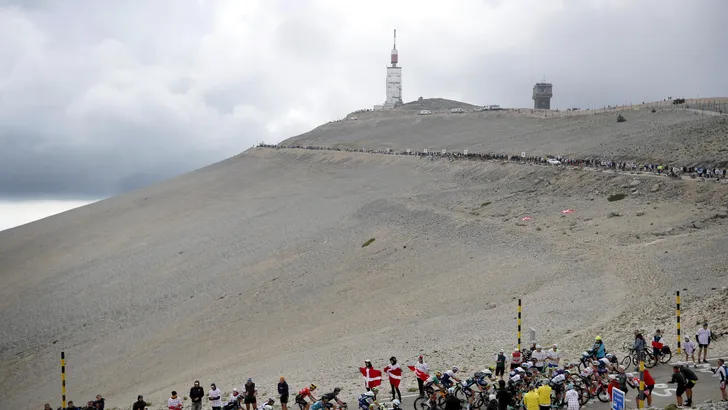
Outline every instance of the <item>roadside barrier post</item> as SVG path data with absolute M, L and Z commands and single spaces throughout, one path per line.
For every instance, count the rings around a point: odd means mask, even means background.
M 680 355 L 681 353 L 681 333 L 680 310 L 680 291 L 676 291 L 676 315 L 677 337 L 677 354 Z
M 639 366 L 639 377 L 640 381 L 639 384 L 638 407 L 640 409 L 644 408 L 644 398 L 645 400 L 644 393 L 645 389 L 644 380 L 644 354 L 642 354 L 639 359 L 640 359 Z
M 518 305 L 517 326 L 517 350 L 520 351 L 521 349 L 521 326 L 522 304 L 521 299 L 518 299 Z
M 62 408 L 66 408 L 67 407 L 66 396 L 66 382 L 65 361 L 65 353 L 61 351 L 61 369 L 62 391 Z

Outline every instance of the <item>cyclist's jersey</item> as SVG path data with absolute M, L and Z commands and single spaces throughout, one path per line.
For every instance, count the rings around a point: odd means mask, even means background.
M 593 368 L 591 367 L 587 367 L 583 369 L 580 374 L 581 377 L 590 377 L 594 372 Z
M 322 410 L 323 408 L 323 403 L 320 399 L 319 401 L 317 401 L 310 406 L 310 410 Z
M 430 386 L 433 384 L 440 384 L 441 382 L 439 378 L 435 375 L 432 375 L 427 379 L 425 383 L 429 386 Z
M 509 382 L 516 383 L 518 383 L 522 381 L 521 376 L 517 374 L 509 379 Z
M 373 403 L 373 402 L 372 398 L 365 395 L 366 394 L 361 394 L 360 398 L 359 399 L 359 407 L 364 410 L 368 409 L 369 405 Z
M 600 359 L 599 360 L 599 366 L 601 367 L 605 366 L 609 366 L 611 365 L 611 361 L 607 358 L 605 357 Z
M 309 397 L 311 396 L 311 392 L 310 387 L 305 387 L 299 391 L 298 395 L 303 398 L 305 397 Z
M 441 381 L 443 385 L 450 387 L 452 384 L 451 378 L 455 378 L 453 370 L 449 370 L 445 372 L 444 371 Z

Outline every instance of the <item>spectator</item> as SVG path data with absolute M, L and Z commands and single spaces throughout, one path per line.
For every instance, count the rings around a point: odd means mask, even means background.
M 535 368 L 541 373 L 543 372 L 546 361 L 548 357 L 548 353 L 542 350 L 542 346 L 537 345 L 535 351 L 531 353 L 531 358 L 536 360 L 535 364 Z
M 137 401 L 133 403 L 132 410 L 144 410 L 147 405 L 145 401 L 143 400 L 143 396 L 138 394 Z
M 502 348 L 496 356 L 496 364 L 495 375 L 500 377 L 502 380 L 504 375 L 505 367 L 506 357 Z
M 44 410 L 53 410 L 49 403 L 46 403 L 44 406 Z
M 96 410 L 96 408 L 93 401 L 89 401 L 88 400 L 87 405 L 84 409 L 85 410 Z
M 726 366 L 725 362 L 722 358 L 718 360 L 718 368 L 712 369 L 714 374 L 718 375 L 720 378 L 719 387 L 721 392 L 722 398 L 724 402 L 728 401 L 728 395 L 726 392 L 726 386 L 728 383 L 728 366 Z
M 98 394 L 94 403 L 95 408 L 98 410 L 104 410 L 105 406 L 105 399 L 101 396 L 103 395 Z
M 690 339 L 687 335 L 685 338 L 684 346 L 684 350 L 686 357 L 686 362 L 690 359 L 692 359 L 694 365 L 697 369 L 697 363 L 695 360 L 694 352 L 695 352 L 696 347 L 694 342 L 690 341 Z
M 67 405 L 66 410 L 80 410 L 79 408 L 74 405 L 73 401 L 69 401 Z
M 242 406 L 240 406 L 240 402 L 243 396 L 241 396 L 238 389 L 237 388 L 233 388 L 233 390 L 230 394 L 228 404 L 224 407 L 227 409 L 238 409 Z
M 636 352 L 638 360 L 644 360 L 645 356 L 646 342 L 639 329 L 634 331 L 635 337 L 633 347 Z
M 692 388 L 697 384 L 698 378 L 696 374 L 691 370 L 687 367 L 681 365 L 680 370 L 684 376 L 686 380 L 686 390 L 685 390 L 687 399 L 686 406 L 692 406 L 692 399 L 693 395 Z
M 657 329 L 654 335 L 652 340 L 651 345 L 653 348 L 653 356 L 654 354 L 656 360 L 658 360 L 662 353 L 662 347 L 663 347 L 661 331 L 660 329 Z
M 420 355 L 417 362 L 414 367 L 421 372 L 426 373 L 424 374 L 429 374 L 429 366 L 425 363 L 422 355 Z M 417 379 L 418 383 L 419 393 L 420 397 L 424 397 L 425 394 L 424 389 L 424 381 L 418 377 Z
M 670 381 L 668 381 L 668 384 L 677 384 L 677 388 L 675 393 L 676 397 L 677 406 L 682 407 L 683 403 L 682 396 L 685 392 L 687 382 L 684 375 L 680 370 L 680 365 L 675 364 L 677 365 L 673 365 L 673 373 Z
M 560 354 L 558 351 L 558 345 L 553 343 L 551 351 L 547 352 L 548 354 L 548 367 L 553 369 L 558 368 L 558 367 L 560 363 Z
M 707 353 L 708 349 L 711 339 L 711 331 L 708 327 L 708 323 L 704 322 L 702 328 L 697 331 L 696 335 L 696 339 L 698 343 L 698 362 L 701 362 L 701 353 L 703 354 L 703 358 L 702 363 L 707 363 Z
M 579 410 L 581 406 L 579 402 L 579 394 L 574 388 L 573 383 L 568 383 L 566 387 L 567 389 L 565 396 L 565 399 L 567 403 L 568 410 Z
M 499 410 L 507 410 L 509 405 L 511 405 L 512 401 L 512 396 L 510 392 L 506 387 L 506 383 L 503 379 L 498 381 L 499 387 L 496 396 L 498 400 L 499 404 Z
M 277 387 L 278 387 L 279 398 L 281 405 L 281 410 L 287 410 L 287 405 L 289 394 L 289 389 L 288 385 L 283 376 L 281 376 Z
M 250 410 L 251 404 L 253 409 L 254 410 L 256 409 L 256 401 L 257 391 L 255 387 L 255 383 L 253 382 L 252 378 L 249 378 L 244 386 L 245 392 L 244 402 L 246 406 L 246 410 Z
M 399 384 L 401 380 L 401 373 L 402 375 L 401 366 L 397 362 L 396 357 L 392 356 L 390 359 L 390 364 L 384 368 L 384 372 L 388 375 L 389 382 L 391 387 L 392 401 L 396 398 L 401 401 L 401 394 L 399 388 Z
M 644 369 L 643 375 L 643 379 L 645 388 L 641 396 L 642 400 L 646 400 L 648 407 L 652 407 L 652 392 L 655 385 L 655 381 L 648 369 Z M 634 381 L 636 390 L 639 388 L 639 378 L 637 377 Z M 634 371 L 639 373 L 639 367 L 635 367 Z M 639 394 L 635 401 L 638 403 L 640 399 Z
M 193 386 L 190 390 L 191 410 L 201 410 L 202 404 L 202 400 L 204 396 L 204 389 L 200 385 L 200 381 L 195 381 Z
M 172 390 L 171 395 L 171 396 L 168 400 L 168 409 L 171 410 L 182 410 L 182 408 L 183 404 L 181 399 L 177 396 L 177 392 Z
M 519 367 L 520 367 L 521 364 L 523 360 L 523 355 L 521 351 L 516 348 L 511 354 L 511 361 L 510 370 L 512 371 Z
M 539 403 L 539 395 L 536 390 L 536 386 L 532 384 L 529 388 L 529 392 L 524 395 L 523 399 L 523 403 L 527 410 L 540 410 Z
M 221 410 L 222 406 L 222 392 L 217 388 L 215 383 L 211 383 L 210 390 L 208 393 L 208 397 L 212 410 Z
M 540 410 L 551 410 L 551 403 L 552 399 L 551 398 L 552 388 L 548 383 L 544 383 L 537 389 L 537 393 L 539 398 L 539 406 Z

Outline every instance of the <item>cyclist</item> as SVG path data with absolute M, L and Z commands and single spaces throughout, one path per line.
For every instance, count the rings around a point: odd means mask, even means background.
M 376 404 L 375 396 L 373 392 L 369 391 L 368 392 L 361 394 L 358 402 L 360 410 L 369 410 L 369 406 L 373 404 Z
M 551 379 L 549 383 L 555 393 L 556 397 L 556 402 L 559 403 L 561 402 L 562 394 L 564 391 L 564 387 L 567 377 L 569 377 L 570 373 L 568 370 L 559 369 L 554 372 Z
M 329 399 L 322 396 L 322 398 L 311 405 L 311 410 L 325 410 L 331 407 L 330 402 L 329 404 Z
M 455 375 L 459 370 L 458 366 L 453 366 L 452 369 L 445 372 L 440 379 L 442 385 L 448 388 L 452 387 L 453 383 L 453 380 L 458 383 L 462 382 Z
M 340 408 L 346 406 L 346 402 L 344 402 L 339 399 L 338 400 L 338 395 L 341 391 L 340 387 L 336 387 L 333 391 L 333 392 L 322 395 L 322 399 L 327 398 L 329 402 L 333 401 L 336 403 L 336 407 Z
M 480 392 L 484 391 L 485 386 L 487 390 L 488 381 L 484 379 L 482 372 L 476 372 L 473 378 L 469 378 L 465 380 L 462 384 L 462 391 L 468 403 L 467 408 L 470 409 L 474 401 L 475 396 L 473 393 L 472 386 L 476 386 Z M 482 383 L 481 380 L 485 380 Z
M 295 402 L 301 406 L 303 406 L 303 410 L 308 410 L 312 403 L 316 402 L 318 400 L 313 396 L 312 392 L 316 390 L 317 386 L 313 383 L 309 386 L 304 388 L 299 391 L 295 398 Z M 310 403 L 305 400 L 307 397 L 310 399 Z
M 272 398 L 268 398 L 268 400 L 264 403 L 257 407 L 257 410 L 272 410 L 275 402 L 276 401 Z

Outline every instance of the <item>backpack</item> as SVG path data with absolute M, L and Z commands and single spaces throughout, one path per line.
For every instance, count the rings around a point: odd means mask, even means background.
M 671 354 L 671 351 L 669 346 L 665 345 L 661 348 L 662 355 L 663 354 L 667 355 Z

